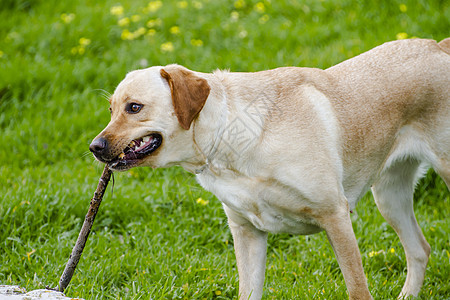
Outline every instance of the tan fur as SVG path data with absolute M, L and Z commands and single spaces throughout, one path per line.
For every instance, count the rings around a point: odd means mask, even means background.
M 211 74 L 195 72 L 176 65 L 157 67 L 131 72 L 118 86 L 111 100 L 112 115 L 110 123 L 94 141 L 91 149 L 99 159 L 114 168 L 117 157 L 131 140 L 157 133 L 163 137 L 163 143 L 156 151 L 129 166 L 165 167 L 179 165 L 196 174 L 199 183 L 222 201 L 233 235 L 240 281 L 239 294 L 241 299 L 258 299 L 262 297 L 268 232 L 285 232 L 293 234 L 310 234 L 325 230 L 334 250 L 348 289 L 350 299 L 371 299 L 349 215 L 361 197 L 371 187 L 377 205 L 381 213 L 398 234 L 405 250 L 408 270 L 405 284 L 399 297 L 416 296 L 422 286 L 430 248 L 417 223 L 413 210 L 414 185 L 430 165 L 450 186 L 450 38 L 440 42 L 419 39 L 389 42 L 326 70 L 290 67 L 253 73 L 236 73 L 217 71 Z M 128 114 L 123 108 L 130 102 L 144 104 L 139 114 Z M 99 143 L 102 138 L 107 144 Z

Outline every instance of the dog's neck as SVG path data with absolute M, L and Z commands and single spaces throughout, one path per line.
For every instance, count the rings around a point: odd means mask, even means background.
M 198 162 L 193 170 L 195 174 L 199 174 L 208 169 L 214 173 L 227 167 L 217 159 L 220 155 L 221 145 L 227 121 L 228 109 L 227 96 L 226 91 L 220 79 L 212 74 L 208 74 L 200 73 L 201 76 L 208 80 L 211 90 L 209 97 L 198 117 L 193 121 L 192 128 L 192 135 L 193 145 L 198 155 Z
M 274 106 L 270 99 L 271 95 L 262 94 L 258 91 L 261 87 L 252 82 L 247 80 L 244 74 L 217 71 L 212 74 L 197 73 L 197 75 L 206 79 L 211 88 L 210 94 L 202 110 L 192 126 L 193 147 L 198 153 L 197 159 L 201 162 L 191 170 L 195 173 L 203 173 L 206 169 L 216 175 L 227 170 L 236 173 L 253 173 L 248 169 L 241 170 L 243 165 L 249 166 L 243 162 L 253 159 L 258 146 L 261 141 L 262 129 Z

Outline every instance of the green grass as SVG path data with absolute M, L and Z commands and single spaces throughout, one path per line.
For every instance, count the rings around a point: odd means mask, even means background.
M 387 41 L 406 36 L 440 39 L 450 36 L 450 2 L 437 0 L 367 1 L 260 1 L 166 1 L 155 11 L 157 4 L 137 1 L 111 1 L 1 0 L 0 8 L 0 284 L 20 284 L 29 290 L 57 284 L 72 249 L 102 169 L 87 152 L 90 141 L 109 121 L 109 113 L 104 94 L 110 93 L 129 70 L 175 62 L 196 70 L 209 72 L 217 68 L 239 71 L 254 71 L 290 65 L 326 68 Z M 162 170 L 137 169 L 115 175 L 114 191 L 108 190 L 81 260 L 66 294 L 87 299 L 236 299 L 238 282 L 231 236 L 219 201 L 196 184 L 194 177 L 179 168 Z M 325 234 L 309 236 L 270 235 L 264 299 L 342 299 L 347 296 L 344 281 Z M 406 263 L 399 239 L 378 213 L 371 196 L 367 195 L 358 205 L 354 225 L 371 291 L 376 299 L 392 299 L 398 295 L 405 279 Z M 420 299 L 450 299 L 449 192 L 440 179 L 431 171 L 417 188 L 415 208 L 421 228 L 433 248 Z M 123 5 L 124 16 L 110 14 L 110 7 Z M 117 22 L 124 17 L 129 17 L 129 25 L 122 27 Z M 210 202 L 204 206 L 196 201 L 200 197 Z

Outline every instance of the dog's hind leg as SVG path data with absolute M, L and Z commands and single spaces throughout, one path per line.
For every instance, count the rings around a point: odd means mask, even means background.
M 353 230 L 351 220 L 349 214 L 348 206 L 344 206 L 333 210 L 332 214 L 323 214 L 318 219 L 321 225 L 325 230 L 329 241 L 333 249 L 346 284 L 350 300 L 366 300 L 373 299 L 368 289 L 367 281 L 364 272 L 360 254 L 355 236 Z
M 401 299 L 411 296 L 417 296 L 422 286 L 430 252 L 430 247 L 425 238 L 417 222 L 413 209 L 413 198 L 415 183 L 419 176 L 420 162 L 414 159 L 407 158 L 401 161 L 394 162 L 388 169 L 383 171 L 378 181 L 373 185 L 372 190 L 378 209 L 389 224 L 391 225 L 398 235 L 404 248 L 407 261 L 407 278 L 399 297 Z

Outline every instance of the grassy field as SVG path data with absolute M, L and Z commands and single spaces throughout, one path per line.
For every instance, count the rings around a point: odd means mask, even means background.
M 239 71 L 254 71 L 283 66 L 302 66 L 326 68 L 387 41 L 412 37 L 440 39 L 450 36 L 450 2 L 439 0 L 411 0 L 351 1 L 347 0 L 233 1 L 111 1 L 1 0 L 0 9 L 0 284 L 19 284 L 30 290 L 50 285 L 56 286 L 75 241 L 102 169 L 88 152 L 89 142 L 109 121 L 108 103 L 105 98 L 129 70 L 175 62 L 196 70 L 209 72 L 217 68 Z M 193 176 L 178 168 L 162 170 L 138 169 L 116 174 L 114 188 L 109 188 L 82 258 L 66 294 L 70 296 L 92 299 L 236 299 L 238 282 L 232 239 L 225 216 L 217 199 L 200 188 Z M 325 233 L 309 236 L 270 235 L 264 299 L 343 299 L 347 297 L 344 281 Z M 406 262 L 399 239 L 378 213 L 370 194 L 358 204 L 354 225 L 370 289 L 376 299 L 394 299 L 400 291 L 406 276 Z M 417 188 L 415 207 L 419 222 L 433 249 L 420 299 L 450 299 L 450 247 L 449 236 L 450 194 L 439 177 L 431 171 Z

